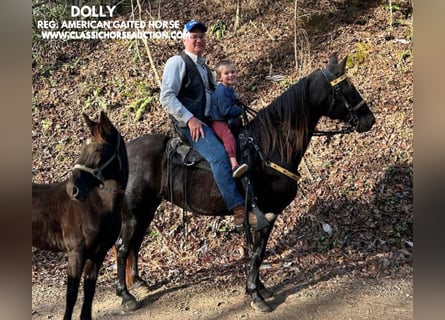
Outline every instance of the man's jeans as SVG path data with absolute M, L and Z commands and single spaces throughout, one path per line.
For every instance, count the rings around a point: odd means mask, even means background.
M 237 206 L 244 205 L 244 200 L 238 191 L 234 180 L 232 176 L 231 166 L 229 162 L 227 154 L 221 142 L 211 128 L 204 124 L 203 127 L 205 138 L 200 137 L 198 142 L 193 141 L 191 137 L 189 127 L 179 128 L 183 134 L 188 140 L 196 151 L 200 153 L 209 163 L 211 168 L 217 185 L 226 203 L 228 210 L 231 210 Z

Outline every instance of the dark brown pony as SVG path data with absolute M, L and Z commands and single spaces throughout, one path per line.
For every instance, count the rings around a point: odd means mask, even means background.
M 32 184 L 32 246 L 41 249 L 68 253 L 68 276 L 64 320 L 71 319 L 74 306 L 76 302 L 81 276 L 84 271 L 84 298 L 80 319 L 91 319 L 92 303 L 95 292 L 98 273 L 108 250 L 111 248 L 118 236 L 121 224 L 120 213 L 124 190 L 128 179 L 128 161 L 125 143 L 118 131 L 111 122 L 103 111 L 100 115 L 100 121 L 96 123 L 83 114 L 92 136 L 83 145 L 79 159 L 72 170 L 72 176 L 65 181 L 49 184 Z
M 296 177 L 299 164 L 307 148 L 319 120 L 323 116 L 349 123 L 352 131 L 363 132 L 370 130 L 376 120 L 368 106 L 345 74 L 346 58 L 339 63 L 335 53 L 330 58 L 326 69 L 315 71 L 292 86 L 267 107 L 259 111 L 256 117 L 248 123 L 244 134 L 249 150 L 249 179 L 256 201 L 254 208 L 263 213 L 268 212 L 280 214 L 284 209 L 295 198 L 298 184 Z M 131 141 L 127 146 L 130 166 L 129 181 L 126 191 L 121 234 L 117 242 L 118 255 L 117 284 L 117 294 L 121 296 L 124 309 L 134 309 L 138 307 L 137 300 L 127 291 L 125 266 L 128 258 L 130 267 L 127 274 L 135 285 L 147 285 L 138 275 L 138 254 L 145 231 L 153 219 L 156 209 L 163 198 L 179 206 L 184 204 L 184 190 L 188 190 L 187 197 L 187 208 L 197 214 L 213 216 L 220 215 L 230 215 L 220 194 L 210 172 L 194 168 L 174 167 L 171 176 L 173 183 L 166 183 L 168 174 L 167 166 L 166 145 L 171 137 L 162 135 L 150 134 Z M 275 220 L 260 230 L 251 230 L 252 247 L 251 264 L 247 280 L 246 289 L 252 298 L 252 305 L 255 309 L 267 312 L 273 310 L 264 299 L 264 295 L 271 295 L 271 291 L 265 288 L 259 277 L 259 268 L 264 258 L 267 242 Z M 187 169 L 187 182 L 183 179 Z

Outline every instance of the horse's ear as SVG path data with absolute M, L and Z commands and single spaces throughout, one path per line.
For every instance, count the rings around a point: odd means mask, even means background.
M 97 122 L 92 121 L 87 115 L 86 113 L 82 113 L 83 117 L 84 117 L 85 121 L 91 132 L 93 132 L 93 128 L 95 127 L 96 123 Z
M 100 116 L 100 121 L 99 119 L 100 124 L 107 134 L 111 134 L 112 132 L 112 127 L 113 127 L 111 122 L 108 117 L 104 111 L 101 111 Z
M 347 56 L 340 62 L 340 66 L 343 73 L 345 73 L 346 64 L 348 56 Z
M 331 56 L 330 56 L 328 64 L 331 65 L 338 64 L 338 54 L 337 52 L 333 52 L 335 53 L 331 54 Z

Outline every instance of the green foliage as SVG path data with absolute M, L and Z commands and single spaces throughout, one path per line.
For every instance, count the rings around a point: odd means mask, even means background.
M 158 237 L 159 235 L 157 231 L 158 230 L 152 229 L 150 229 L 149 238 L 153 239 Z
M 53 123 L 51 119 L 42 119 L 41 124 L 43 132 L 47 132 L 49 130 Z
M 62 142 L 57 143 L 54 148 L 57 152 L 57 157 L 58 157 L 60 161 L 64 161 L 66 158 L 66 156 L 64 156 L 64 150 L 67 150 L 67 143 L 64 142 L 64 141 L 60 141 Z
M 219 22 L 210 26 L 209 30 L 212 35 L 213 35 L 218 39 L 222 38 L 224 36 L 226 29 L 226 25 L 223 21 L 219 21 Z
M 250 91 L 255 92 L 257 91 L 258 87 L 256 83 L 251 83 L 253 84 L 249 84 L 249 86 L 248 86 L 250 90 Z
M 88 90 L 87 94 L 87 98 L 82 109 L 82 111 L 84 111 L 89 108 L 91 107 L 95 109 L 99 109 L 106 110 L 107 106 L 107 100 L 105 96 L 104 95 L 104 90 L 102 86 L 96 85 L 87 85 Z
M 364 63 L 366 60 L 369 54 L 372 50 L 372 46 L 370 44 L 362 42 L 357 42 L 349 55 L 348 54 L 347 64 L 346 64 L 348 68 L 350 68 L 358 66 Z
M 83 64 L 84 66 L 85 62 L 83 58 L 77 57 L 72 62 L 64 64 L 62 67 L 62 69 L 67 71 L 69 73 L 76 73 Z
M 411 49 L 405 50 L 398 52 L 398 64 L 397 64 L 401 69 L 404 73 L 405 72 L 411 68 L 412 60 L 413 59 L 412 54 L 412 47 Z
M 138 121 L 142 119 L 142 115 L 146 112 L 147 108 L 149 108 L 150 105 L 153 100 L 153 96 L 148 96 L 136 100 L 127 107 L 130 111 L 135 113 L 135 120 Z
M 127 109 L 129 112 L 134 113 L 134 120 L 138 121 L 142 120 L 143 114 L 148 111 L 149 111 L 151 106 L 158 103 L 158 96 L 154 95 L 152 88 L 148 81 L 145 81 L 134 84 L 134 90 L 128 91 L 134 99 L 128 106 Z
M 388 4 L 386 4 L 383 6 L 385 10 L 391 10 L 395 11 L 396 10 L 400 10 L 401 8 L 400 4 L 399 4 L 395 2 L 388 2 Z
M 45 65 L 41 65 L 39 69 L 39 74 L 43 77 L 47 77 L 47 78 L 51 76 L 53 72 L 53 71 L 57 69 L 57 66 L 53 64 L 47 64 Z
M 282 80 L 281 79 L 280 84 L 283 88 L 283 89 L 287 89 L 295 83 L 295 81 L 294 80 L 290 78 L 287 78 Z
M 387 4 L 383 6 L 384 9 L 389 11 L 389 20 L 388 18 L 389 27 L 392 28 L 393 26 L 402 25 L 406 25 L 407 23 L 407 19 L 410 19 L 412 16 L 412 5 L 403 1 L 398 2 L 394 2 L 390 0 Z M 399 17 L 394 22 L 393 18 L 393 15 L 397 12 L 399 12 Z

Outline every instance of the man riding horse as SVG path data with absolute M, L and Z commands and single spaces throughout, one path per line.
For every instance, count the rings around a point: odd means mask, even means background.
M 214 77 L 206 63 L 203 54 L 206 47 L 206 35 L 207 27 L 202 23 L 193 20 L 185 24 L 183 41 L 185 49 L 182 54 L 171 57 L 166 63 L 161 87 L 160 100 L 163 107 L 168 111 L 172 118 L 175 126 L 188 141 L 209 163 L 217 185 L 227 206 L 228 211 L 233 211 L 235 228 L 241 229 L 243 224 L 245 211 L 243 198 L 238 190 L 232 175 L 231 167 L 222 143 L 215 134 L 208 124 L 208 119 L 204 114 L 206 104 L 211 104 L 211 96 L 216 84 Z M 249 212 L 248 218 L 249 224 L 252 228 L 256 228 L 258 224 L 257 218 L 253 212 Z M 266 213 L 265 218 L 270 221 L 275 220 L 275 213 Z

